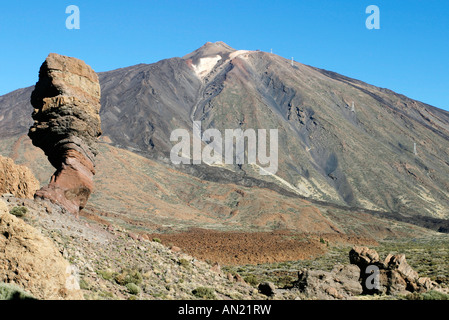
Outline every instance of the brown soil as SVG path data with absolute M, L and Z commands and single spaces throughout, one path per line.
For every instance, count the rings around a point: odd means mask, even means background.
M 184 232 L 165 234 L 149 234 L 149 238 L 158 238 L 166 245 L 179 247 L 186 253 L 202 260 L 208 260 L 212 262 L 217 262 L 223 265 L 236 265 L 253 264 L 312 259 L 326 252 L 327 245 L 320 242 L 320 238 L 333 244 L 338 243 L 365 244 L 376 245 L 377 241 L 370 239 L 366 239 L 354 236 L 327 234 L 323 235 L 313 234 L 303 234 L 286 231 L 262 232 L 224 232 L 201 229 L 193 229 L 189 231 Z

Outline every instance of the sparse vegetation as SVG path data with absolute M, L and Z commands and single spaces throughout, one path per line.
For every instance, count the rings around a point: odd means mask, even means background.
M 89 284 L 86 280 L 82 279 L 80 279 L 79 284 L 81 289 L 84 290 L 90 290 L 91 288 Z
M 96 272 L 104 279 L 107 280 L 112 280 L 114 278 L 115 274 L 113 271 L 109 270 L 100 270 Z
M 212 288 L 204 287 L 198 287 L 192 291 L 192 294 L 196 297 L 200 299 L 211 300 L 215 300 L 216 298 L 215 292 Z
M 390 253 L 396 254 L 401 253 L 405 254 L 407 261 L 413 269 L 417 271 L 420 276 L 428 277 L 445 288 L 449 288 L 448 266 L 447 261 L 449 261 L 449 248 L 447 238 L 442 238 L 441 240 L 431 239 L 420 239 L 401 241 L 396 239 L 382 242 L 377 246 L 373 247 L 379 254 L 382 260 Z M 311 259 L 274 263 L 266 263 L 254 265 L 250 265 L 222 266 L 222 271 L 232 273 L 238 272 L 245 279 L 250 276 L 256 276 L 260 282 L 269 281 L 273 283 L 279 288 L 288 288 L 297 278 L 298 271 L 304 268 L 312 270 L 316 270 L 331 271 L 336 264 L 348 264 L 349 260 L 348 253 L 353 245 L 333 245 L 331 244 L 324 255 Z
M 348 252 L 353 245 L 345 243 L 336 243 L 326 235 L 278 233 L 273 234 L 279 242 L 294 240 L 301 244 L 314 243 L 317 248 L 324 248 L 323 254 L 301 260 L 282 261 L 270 263 L 232 264 L 220 263 L 221 274 L 212 269 L 216 259 L 216 251 L 210 251 L 201 258 L 185 251 L 182 241 L 174 241 L 165 234 L 153 235 L 163 241 L 163 246 L 150 237 L 154 241 L 137 241 L 128 237 L 128 230 L 116 227 L 114 239 L 108 233 L 96 230 L 94 235 L 95 241 L 85 241 L 83 234 L 93 229 L 87 226 L 83 220 L 72 220 L 70 216 L 36 215 L 33 207 L 29 206 L 26 218 L 33 224 L 44 224 L 43 233 L 66 251 L 68 260 L 79 268 L 81 277 L 80 286 L 86 299 L 131 299 L 259 299 L 258 284 L 264 282 L 272 282 L 279 291 L 277 298 L 284 299 L 307 298 L 299 293 L 292 285 L 297 279 L 299 270 L 303 268 L 329 271 L 337 264 L 349 264 Z M 449 256 L 449 238 L 444 235 L 425 238 L 399 240 L 395 238 L 381 242 L 378 246 L 368 245 L 377 251 L 383 260 L 388 253 L 404 253 L 409 264 L 423 277 L 429 277 L 447 289 L 449 282 L 447 263 Z M 408 296 L 382 296 L 356 297 L 362 299 L 418 299 L 422 300 L 445 299 L 448 297 L 437 292 L 430 292 L 426 294 L 415 294 Z M 203 240 L 205 235 L 210 236 L 206 238 L 211 244 L 218 240 L 220 244 L 231 239 L 239 239 L 229 234 L 224 237 L 218 233 L 203 233 L 193 239 Z M 56 229 L 55 218 L 63 220 L 65 226 L 71 227 Z M 256 238 L 256 250 L 270 238 Z M 184 250 L 176 252 L 169 248 L 170 241 Z M 279 251 L 279 246 L 271 246 L 267 248 L 266 254 Z M 73 233 L 72 230 L 82 230 L 84 233 Z M 241 237 L 247 237 L 247 233 L 241 232 Z M 10 205 L 20 206 L 22 201 Z M 190 233 L 183 234 L 189 239 Z M 192 256 L 196 258 L 194 264 Z M 204 262 L 208 258 L 209 264 Z M 243 279 L 247 283 L 239 282 Z
M 22 289 L 14 285 L 5 283 L 0 283 L 0 300 L 30 300 L 30 299 L 34 300 L 35 298 L 30 294 L 26 292 Z
M 134 283 L 128 283 L 126 286 L 126 287 L 131 294 L 136 295 L 140 293 L 140 287 L 138 286 Z
M 143 281 L 143 277 L 141 273 L 137 270 L 133 269 L 123 269 L 121 273 L 115 275 L 115 281 L 119 284 L 125 286 L 128 284 L 132 283 L 136 285 L 140 285 Z
M 23 206 L 16 206 L 10 210 L 10 214 L 14 215 L 15 216 L 20 218 L 25 216 L 28 212 L 28 208 Z
M 251 274 L 249 275 L 245 277 L 244 276 L 244 281 L 249 284 L 255 287 L 259 284 L 259 280 L 258 280 L 257 276 Z
M 433 290 L 430 291 L 425 293 L 412 293 L 405 296 L 405 299 L 410 300 L 449 300 L 449 295 L 444 293 Z
M 178 264 L 187 269 L 190 269 L 191 265 L 189 261 L 183 258 L 181 258 L 180 260 L 179 258 Z

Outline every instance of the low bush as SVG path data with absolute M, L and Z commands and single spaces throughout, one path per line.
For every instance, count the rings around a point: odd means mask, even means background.
M 449 300 L 449 295 L 438 291 L 432 290 L 425 293 L 413 293 L 406 296 L 406 299 L 411 300 Z
M 202 287 L 198 287 L 192 291 L 192 294 L 196 297 L 200 299 L 210 300 L 214 300 L 216 299 L 215 292 L 212 288 Z
M 133 269 L 125 269 L 120 273 L 115 276 L 115 281 L 119 284 L 125 286 L 130 283 L 134 283 L 135 285 L 139 285 L 143 282 L 143 277 L 141 273 L 137 270 Z
M 26 292 L 20 288 L 14 285 L 5 283 L 0 283 L 0 300 L 35 300 L 35 298 L 30 294 Z
M 113 279 L 115 274 L 114 273 L 113 271 L 109 270 L 101 270 L 97 271 L 97 275 L 98 273 L 103 279 L 107 280 L 111 280 Z
M 181 258 L 180 260 L 179 258 L 178 264 L 187 269 L 190 269 L 191 265 L 189 261 L 185 259 Z
M 260 282 L 257 277 L 258 276 L 253 275 L 249 275 L 245 277 L 244 276 L 244 281 L 249 284 L 255 287 L 260 283 Z
M 20 218 L 21 217 L 25 216 L 28 212 L 28 208 L 23 206 L 17 206 L 19 207 L 15 207 L 10 210 L 10 214 L 14 215 L 15 216 Z
M 133 283 L 128 283 L 126 286 L 126 287 L 128 290 L 130 294 L 136 295 L 140 293 L 140 287 Z

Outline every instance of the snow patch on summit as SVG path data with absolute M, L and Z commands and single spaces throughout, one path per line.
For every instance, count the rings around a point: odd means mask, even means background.
M 197 75 L 202 79 L 208 75 L 212 70 L 218 62 L 218 61 L 222 59 L 221 55 L 217 55 L 213 57 L 208 57 L 202 58 L 200 59 L 198 64 L 192 66 Z
M 249 53 L 251 51 L 247 50 L 238 50 L 230 54 L 230 58 L 231 60 L 238 56 L 242 55 L 243 54 Z M 248 56 L 246 55 L 243 57 L 245 58 Z

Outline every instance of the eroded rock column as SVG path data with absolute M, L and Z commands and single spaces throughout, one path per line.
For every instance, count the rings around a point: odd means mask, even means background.
M 33 117 L 34 123 L 29 131 L 29 135 L 34 145 L 42 149 L 56 170 L 51 179 L 49 184 L 36 192 L 35 197 L 45 198 L 58 203 L 72 213 L 77 214 L 84 208 L 93 189 L 93 177 L 95 173 L 95 157 L 98 152 L 96 148 L 97 137 L 101 135 L 100 106 L 100 86 L 97 74 L 86 64 L 78 59 L 51 53 L 42 65 L 39 72 L 39 79 L 31 96 L 31 102 L 34 108 Z

